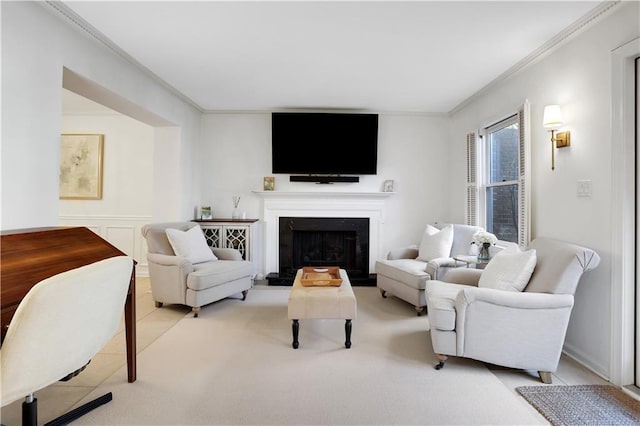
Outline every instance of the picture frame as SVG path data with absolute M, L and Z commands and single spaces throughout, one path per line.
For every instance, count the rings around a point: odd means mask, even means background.
M 104 134 L 62 134 L 60 145 L 60 165 L 59 198 L 63 200 L 101 200 L 103 195 L 103 165 L 104 143 Z
M 271 191 L 275 190 L 275 177 L 271 176 L 267 176 L 269 177 L 264 177 L 263 184 L 263 190 L 266 191 Z
M 385 180 L 383 184 L 383 192 L 393 192 L 394 190 L 394 181 L 392 180 Z
M 212 215 L 212 210 L 210 206 L 202 206 L 201 209 L 201 220 L 210 220 L 213 218 Z

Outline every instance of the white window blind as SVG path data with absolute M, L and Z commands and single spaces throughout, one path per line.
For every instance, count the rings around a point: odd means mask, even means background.
M 477 154 L 476 133 L 472 132 L 467 134 L 467 181 L 466 185 L 467 197 L 466 220 L 466 224 L 471 225 L 477 225 L 478 221 L 478 213 L 477 209 L 478 205 L 477 169 Z

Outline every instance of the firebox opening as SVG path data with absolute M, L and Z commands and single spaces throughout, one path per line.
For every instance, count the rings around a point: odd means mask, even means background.
M 282 285 L 293 281 L 296 271 L 304 266 L 337 266 L 346 270 L 351 282 L 358 280 L 369 280 L 369 218 L 326 218 L 304 217 L 279 217 L 279 270 L 277 274 L 278 280 L 275 284 Z

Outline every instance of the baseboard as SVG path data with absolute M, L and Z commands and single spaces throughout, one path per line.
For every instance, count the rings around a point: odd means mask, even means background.
M 608 373 L 608 369 L 596 362 L 582 351 L 578 350 L 570 344 L 565 343 L 563 350 L 563 354 L 564 354 L 590 371 L 607 381 L 611 381 L 610 378 L 610 374 Z

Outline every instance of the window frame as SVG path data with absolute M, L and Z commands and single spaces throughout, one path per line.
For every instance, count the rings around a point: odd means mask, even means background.
M 469 132 L 466 136 L 467 175 L 466 190 L 466 202 L 465 216 L 467 224 L 480 226 L 486 229 L 487 212 L 486 205 L 486 191 L 488 179 L 488 166 L 487 162 L 488 150 L 488 130 L 492 130 L 503 126 L 506 121 L 515 119 L 518 124 L 518 181 L 495 182 L 494 187 L 500 186 L 518 184 L 518 239 L 517 244 L 523 249 L 527 247 L 530 241 L 531 228 L 530 197 L 531 179 L 530 175 L 531 155 L 530 105 L 527 99 L 519 108 L 515 108 L 515 112 L 504 114 L 502 119 L 496 120 L 492 124 L 484 126 L 478 131 Z

